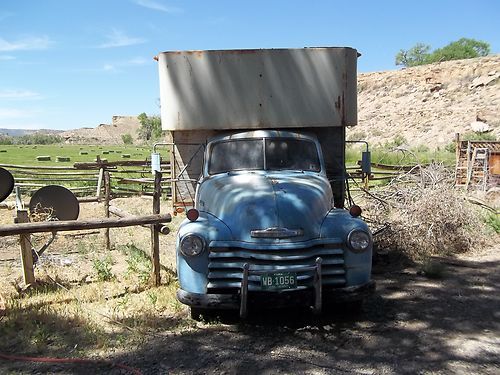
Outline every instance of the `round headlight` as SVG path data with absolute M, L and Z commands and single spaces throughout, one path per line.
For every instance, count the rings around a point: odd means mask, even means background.
M 205 246 L 205 242 L 203 238 L 197 235 L 189 234 L 185 236 L 180 240 L 180 251 L 186 256 L 195 256 L 200 254 L 204 250 Z
M 370 234 L 364 231 L 358 230 L 353 230 L 348 234 L 347 242 L 350 248 L 355 252 L 363 252 L 369 247 L 371 242 L 371 238 Z

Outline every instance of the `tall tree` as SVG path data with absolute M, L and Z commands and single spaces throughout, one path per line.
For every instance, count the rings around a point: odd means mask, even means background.
M 410 67 L 425 64 L 429 56 L 429 52 L 432 46 L 421 43 L 417 43 L 416 45 L 408 50 L 400 50 L 397 54 L 395 60 L 396 65 L 402 65 L 406 67 Z
M 153 140 L 160 138 L 162 134 L 161 120 L 159 116 L 148 116 L 144 113 L 141 113 L 138 117 L 140 123 L 140 127 L 138 130 L 139 139 L 140 138 L 146 141 Z
M 433 52 L 430 57 L 430 62 L 436 62 L 479 57 L 488 55 L 490 52 L 490 45 L 485 42 L 466 38 L 462 38 L 434 51 Z

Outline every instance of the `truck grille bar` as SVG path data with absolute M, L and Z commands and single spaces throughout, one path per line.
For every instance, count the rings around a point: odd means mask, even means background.
M 297 272 L 297 289 L 313 289 L 315 272 L 310 269 L 315 266 L 317 257 L 322 258 L 322 286 L 343 287 L 346 283 L 345 275 L 343 249 L 334 244 L 330 244 L 298 249 L 270 249 L 260 250 L 237 248 L 233 247 L 229 248 L 210 247 L 209 254 L 208 292 L 227 293 L 234 293 L 236 289 L 240 289 L 243 278 L 243 270 L 246 263 L 250 271 L 277 272 Z M 248 279 L 248 291 L 261 291 L 260 275 L 250 272 Z

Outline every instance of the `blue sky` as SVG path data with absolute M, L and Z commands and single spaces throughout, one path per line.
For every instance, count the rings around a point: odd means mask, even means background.
M 500 1 L 496 0 L 342 1 L 295 1 L 276 0 L 230 1 L 224 0 L 202 1 L 156 0 L 0 0 L 0 128 L 43 128 L 66 129 L 110 123 L 113 115 L 159 114 L 157 63 L 152 59 L 158 52 L 171 50 L 293 47 L 316 46 L 350 46 L 362 53 L 358 68 L 362 72 L 396 69 L 393 58 L 399 49 L 407 49 L 420 41 L 437 48 L 465 36 L 489 42 L 493 53 L 500 52 Z

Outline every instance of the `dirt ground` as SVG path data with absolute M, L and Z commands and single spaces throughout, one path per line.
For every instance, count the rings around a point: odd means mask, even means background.
M 427 278 L 414 266 L 404 264 L 390 254 L 376 257 L 373 276 L 377 283 L 377 292 L 366 301 L 360 314 L 345 310 L 340 305 L 336 311 L 325 312 L 321 318 L 316 318 L 308 311 L 286 310 L 252 311 L 248 320 L 242 323 L 234 316 L 224 317 L 214 322 L 201 322 L 187 326 L 179 330 L 159 330 L 145 335 L 141 344 L 130 348 L 107 349 L 94 357 L 133 367 L 144 374 L 209 373 L 217 374 L 290 373 L 321 374 L 333 373 L 376 374 L 418 373 L 423 374 L 500 374 L 500 245 L 478 252 L 440 261 L 444 268 L 438 279 Z M 0 358 L 0 373 L 130 373 L 125 370 L 97 364 L 48 364 L 4 360 Z M 13 238 L 2 242 L 0 269 L 2 294 L 12 286 L 6 281 L 18 273 L 16 252 L 8 253 L 7 249 L 18 249 Z M 147 229 L 143 235 L 124 229 L 114 233 L 115 243 L 126 243 L 131 238 L 148 237 Z M 149 210 L 149 201 L 140 200 L 133 202 L 116 202 L 119 207 L 140 213 L 143 205 Z M 163 237 L 163 259 L 167 264 L 172 254 L 173 236 Z M 57 357 L 71 357 L 72 353 L 60 352 Z M 8 221 L 3 210 L 0 215 L 3 224 Z M 78 277 L 84 277 L 88 271 L 82 268 Z M 187 312 L 185 308 L 178 314 L 185 319 Z M 66 254 L 64 259 L 74 259 L 75 254 Z M 159 315 L 158 320 L 173 318 Z M 92 237 L 94 242 L 99 238 L 97 234 Z
M 414 268 L 392 269 L 383 259 L 376 265 L 374 277 L 378 287 L 376 294 L 366 302 L 361 313 L 352 315 L 342 311 L 333 312 L 316 321 L 310 313 L 285 311 L 273 312 L 254 312 L 248 323 L 203 325 L 175 336 L 169 335 L 152 338 L 140 350 L 110 357 L 115 361 L 126 363 L 148 373 L 301 373 L 319 374 L 332 373 L 377 374 L 423 373 L 500 374 L 500 246 L 473 257 L 465 257 L 445 266 L 445 274 L 442 280 L 430 280 L 418 274 Z

